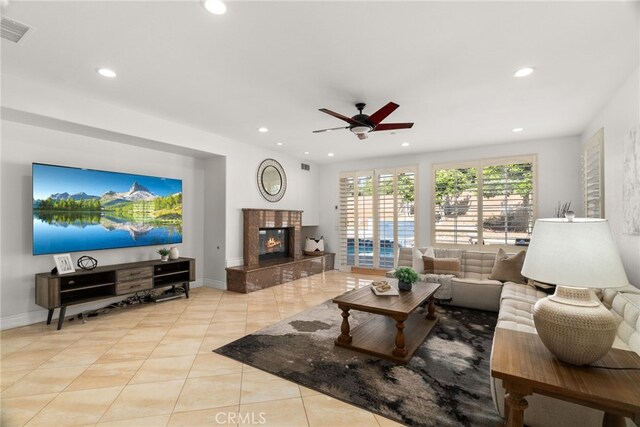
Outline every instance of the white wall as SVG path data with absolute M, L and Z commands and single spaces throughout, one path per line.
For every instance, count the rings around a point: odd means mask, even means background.
M 578 137 L 567 137 L 537 141 L 529 141 L 464 149 L 406 155 L 332 164 L 323 168 L 319 177 L 320 189 L 320 198 L 323 202 L 320 208 L 320 225 L 317 233 L 325 236 L 325 249 L 337 253 L 339 249 L 339 213 L 334 206 L 339 205 L 338 178 L 340 172 L 362 170 L 374 168 L 395 167 L 418 165 L 418 211 L 416 245 L 426 245 L 431 243 L 431 223 L 432 219 L 431 202 L 433 181 L 432 176 L 432 164 L 530 154 L 536 154 L 538 162 L 538 217 L 553 217 L 558 201 L 570 201 L 579 208 L 582 200 L 580 178 L 580 146 Z
M 310 172 L 300 170 L 301 159 L 281 154 L 277 151 L 253 146 L 199 129 L 117 105 L 110 104 L 67 90 L 60 90 L 50 84 L 2 75 L 2 148 L 0 152 L 2 179 L 0 201 L 0 231 L 2 238 L 0 285 L 2 329 L 43 320 L 46 312 L 34 305 L 34 273 L 52 269 L 48 257 L 32 257 L 30 240 L 31 226 L 23 221 L 30 216 L 30 182 L 32 161 L 156 175 L 183 177 L 185 188 L 192 188 L 193 194 L 185 194 L 185 222 L 190 221 L 195 228 L 185 229 L 185 242 L 193 241 L 193 245 L 181 249 L 181 254 L 196 257 L 198 279 L 207 286 L 225 287 L 226 278 L 225 265 L 242 264 L 242 208 L 265 208 L 302 210 L 304 225 L 318 224 L 317 195 L 318 170 L 312 163 Z M 288 188 L 283 200 L 270 204 L 262 198 L 257 187 L 256 176 L 259 163 L 266 158 L 274 158 L 284 166 L 288 179 Z M 103 265 L 149 258 L 144 249 L 125 249 L 116 251 L 100 251 L 93 254 Z M 68 310 L 70 314 L 93 307 L 84 305 Z M 210 160 L 199 160 L 194 157 L 210 157 Z
M 3 121 L 0 147 L 2 168 L 0 190 L 2 240 L 0 246 L 0 257 L 4 261 L 0 276 L 2 328 L 11 327 L 46 320 L 46 310 L 35 305 L 34 274 L 52 269 L 54 265 L 51 255 L 32 256 L 31 179 L 31 163 L 37 162 L 183 179 L 183 243 L 178 245 L 181 255 L 196 258 L 198 281 L 203 279 L 202 267 L 205 263 L 203 252 L 204 202 L 204 172 L 203 161 L 192 157 L 153 150 L 11 122 Z M 157 246 L 82 252 L 97 259 L 100 265 L 155 259 Z M 69 309 L 69 314 L 105 305 L 103 301 L 92 305 L 80 305 Z M 72 254 L 74 261 L 78 259 L 79 254 Z
M 609 221 L 613 235 L 619 247 L 621 256 L 630 282 L 636 286 L 640 287 L 640 235 L 623 234 L 623 202 L 622 198 L 623 184 L 623 139 L 633 127 L 640 125 L 640 72 L 637 68 L 613 95 L 611 99 L 596 116 L 587 127 L 582 135 L 581 140 L 584 144 L 599 128 L 604 128 L 604 178 L 605 216 Z
M 205 285 L 223 289 L 226 289 L 225 259 L 226 243 L 226 183 L 226 157 L 214 157 L 205 160 L 205 173 L 204 212 L 204 250 L 206 261 L 204 268 Z

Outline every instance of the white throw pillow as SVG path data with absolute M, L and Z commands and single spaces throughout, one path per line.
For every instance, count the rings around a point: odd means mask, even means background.
M 424 262 L 422 257 L 425 256 L 431 257 L 435 257 L 433 247 L 428 247 L 422 251 L 414 248 L 413 255 L 412 263 L 412 267 L 416 272 L 420 274 L 424 274 Z

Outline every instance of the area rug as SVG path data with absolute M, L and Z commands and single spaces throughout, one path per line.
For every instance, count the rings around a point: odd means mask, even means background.
M 215 350 L 220 354 L 410 426 L 498 426 L 502 421 L 495 411 L 490 394 L 490 355 L 492 339 L 497 317 L 495 313 L 451 307 L 438 307 L 439 322 L 407 365 L 401 365 L 346 349 L 334 346 L 334 339 L 340 334 L 341 312 L 330 300 Z M 353 328 L 373 315 L 351 309 L 350 323 Z

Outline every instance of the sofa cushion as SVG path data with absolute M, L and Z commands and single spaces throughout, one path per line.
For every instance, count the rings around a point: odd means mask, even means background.
M 460 260 L 457 258 L 435 258 L 424 255 L 422 258 L 424 262 L 424 274 L 449 274 L 453 275 L 457 277 L 461 276 L 461 269 Z
M 488 279 L 490 275 L 495 262 L 496 257 L 495 253 L 487 252 L 469 251 L 465 251 L 463 258 L 463 263 L 464 279 Z
M 485 285 L 502 285 L 502 282 L 496 280 L 484 279 L 479 279 L 459 278 L 454 278 L 452 281 L 456 283 L 460 283 L 478 285 L 480 286 Z
M 501 296 L 501 300 L 506 299 L 513 299 L 526 302 L 535 304 L 538 300 L 547 296 L 547 294 L 531 286 L 519 284 L 512 282 L 506 282 L 503 287 Z
M 521 273 L 526 253 L 524 250 L 515 255 L 511 256 L 507 255 L 501 247 L 496 255 L 496 259 L 490 276 L 488 277 L 491 279 L 503 281 L 508 281 L 525 284 L 526 283 Z
M 640 354 L 640 294 L 632 293 L 626 293 L 618 292 L 614 299 L 611 307 L 611 311 L 618 323 L 616 343 L 618 347 L 623 348 L 622 343 L 626 344 L 628 348 Z
M 412 257 L 412 268 L 419 274 L 424 274 L 425 272 L 423 256 L 434 257 L 434 252 L 433 247 L 428 247 L 426 248 L 413 248 Z

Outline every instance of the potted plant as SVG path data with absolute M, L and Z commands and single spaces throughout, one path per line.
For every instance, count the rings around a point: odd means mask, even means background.
M 158 250 L 157 253 L 161 255 L 161 261 L 167 261 L 169 256 L 170 250 L 166 248 L 162 248 Z
M 416 271 L 409 267 L 400 267 L 395 270 L 394 277 L 398 279 L 398 289 L 401 291 L 410 291 L 412 288 L 412 284 L 419 280 L 419 276 Z

